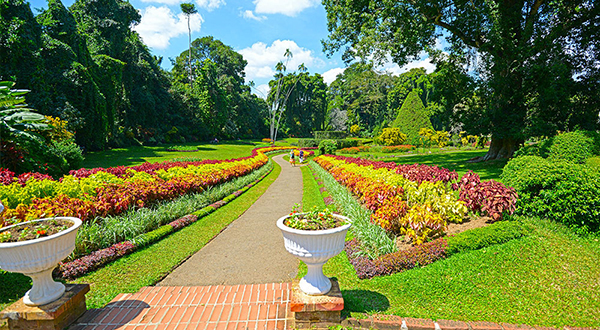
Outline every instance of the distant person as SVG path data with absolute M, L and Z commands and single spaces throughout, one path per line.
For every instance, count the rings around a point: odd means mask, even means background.
M 290 153 L 290 160 L 289 160 L 291 165 L 295 167 L 295 158 L 294 151 L 293 149 Z
M 304 152 L 305 151 L 301 150 L 299 152 L 299 163 L 302 164 L 304 160 Z

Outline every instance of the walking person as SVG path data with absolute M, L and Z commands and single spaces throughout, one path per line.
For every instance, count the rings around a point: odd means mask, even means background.
M 299 164 L 302 164 L 304 160 L 304 152 L 305 151 L 301 150 L 299 152 Z
M 291 165 L 295 167 L 295 158 L 294 151 L 293 149 L 290 153 L 290 160 L 289 160 Z

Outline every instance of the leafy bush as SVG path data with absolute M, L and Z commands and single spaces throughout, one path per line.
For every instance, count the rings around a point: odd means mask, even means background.
M 591 151 L 593 155 L 600 155 L 600 132 L 592 131 L 581 131 L 591 140 L 592 144 L 592 148 Z
M 347 135 L 345 131 L 314 131 L 314 137 L 316 140 L 335 139 L 342 139 L 346 138 Z
M 476 212 L 480 211 L 484 215 L 491 217 L 495 221 L 501 220 L 507 215 L 512 215 L 516 208 L 518 196 L 514 188 L 506 186 L 499 182 L 492 180 L 482 182 L 476 173 L 469 170 L 461 179 L 458 185 L 460 192 L 460 200 L 465 202 L 468 209 Z
M 321 154 L 334 154 L 337 148 L 337 144 L 335 140 L 322 140 L 319 144 L 319 149 L 318 149 Z
M 401 218 L 400 223 L 401 230 L 400 233 L 408 237 L 414 245 L 421 245 L 429 238 L 434 237 L 444 232 L 446 229 L 447 224 L 443 217 L 439 213 L 433 212 L 432 208 L 427 204 L 423 204 L 421 205 L 416 205 L 409 209 L 405 216 Z
M 522 147 L 515 152 L 514 157 L 524 156 L 528 155 L 529 156 L 537 156 L 545 158 L 549 155 L 550 151 L 550 147 L 553 145 L 554 137 L 548 138 L 542 140 L 537 143 L 529 145 L 526 145 Z
M 80 168 L 81 163 L 84 159 L 84 157 L 81 148 L 77 145 L 73 139 L 68 139 L 57 142 L 53 142 L 50 147 L 52 154 L 56 155 L 65 161 L 66 167 L 61 172 L 62 174 L 66 173 L 70 170 Z
M 569 132 L 560 134 L 555 137 L 552 145 L 550 148 L 549 157 L 553 159 L 560 159 L 580 164 L 585 163 L 586 159 L 591 156 L 593 147 L 592 143 L 592 139 L 585 135 L 583 132 L 577 131 L 573 132 Z
M 303 148 L 314 147 L 318 147 L 319 143 L 319 141 L 315 139 L 298 139 L 298 147 Z
M 401 132 L 400 128 L 384 128 L 382 134 L 378 138 L 378 142 L 387 146 L 400 145 L 404 143 L 407 139 L 407 135 Z
M 600 178 L 597 171 L 588 166 L 573 163 L 566 161 L 546 159 L 535 156 L 522 156 L 510 160 L 503 170 L 502 177 L 503 181 L 515 188 L 519 194 L 519 200 L 517 204 L 517 213 L 550 218 L 571 227 L 576 227 L 583 231 L 600 229 Z
M 501 222 L 497 222 L 485 227 L 472 229 L 455 235 L 447 237 L 448 246 L 446 252 L 448 256 L 458 253 L 480 249 L 491 245 L 504 243 L 511 240 L 525 236 L 527 232 L 517 221 L 502 221 Z

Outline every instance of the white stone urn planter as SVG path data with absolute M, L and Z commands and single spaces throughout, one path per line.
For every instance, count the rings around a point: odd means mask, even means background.
M 348 230 L 351 226 L 350 219 L 344 216 L 334 214 L 333 216 L 344 220 L 345 225 L 331 229 L 323 230 L 300 230 L 291 228 L 285 225 L 284 221 L 290 215 L 279 218 L 277 222 L 277 226 L 282 232 L 284 240 L 284 245 L 287 251 L 301 260 L 308 266 L 307 274 L 300 280 L 299 285 L 300 289 L 305 293 L 309 295 L 322 295 L 327 294 L 330 290 L 332 285 L 330 279 L 323 274 L 322 267 L 329 259 L 337 255 L 343 250 L 346 234 Z
M 0 232 L 12 227 L 21 226 L 28 223 L 32 223 L 55 219 L 73 222 L 72 226 L 65 230 L 49 236 L 18 242 L 0 243 L 0 268 L 10 272 L 22 273 L 32 278 L 33 286 L 24 296 L 24 303 L 29 306 L 37 306 L 47 304 L 60 298 L 65 291 L 65 286 L 61 283 L 53 281 L 52 272 L 59 262 L 68 257 L 75 247 L 75 241 L 78 229 L 82 223 L 80 219 L 72 217 L 57 217 L 40 219 L 21 223 L 0 229 Z

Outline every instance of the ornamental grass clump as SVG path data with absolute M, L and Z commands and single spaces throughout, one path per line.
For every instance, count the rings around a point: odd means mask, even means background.
M 329 209 L 319 210 L 316 209 L 312 211 L 302 213 L 298 211 L 299 207 L 297 204 L 291 213 L 290 213 L 288 218 L 284 220 L 284 224 L 289 227 L 294 229 L 315 231 L 316 230 L 325 230 L 340 227 L 347 223 L 342 219 L 334 216 L 333 212 Z

